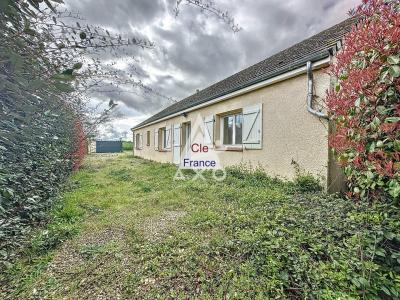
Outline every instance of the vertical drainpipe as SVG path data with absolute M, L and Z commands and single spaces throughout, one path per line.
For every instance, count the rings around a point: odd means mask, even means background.
M 345 186 L 346 178 L 343 172 L 337 163 L 336 158 L 333 153 L 331 149 L 328 148 L 328 158 L 327 189 L 327 193 L 342 192 L 346 190 L 346 184 Z M 329 120 L 328 115 L 320 111 L 318 111 L 313 108 L 314 90 L 314 83 L 312 69 L 312 63 L 310 60 L 307 64 L 308 87 L 307 100 L 307 110 L 312 114 L 320 118 L 328 120 L 328 133 L 331 134 L 334 130 L 333 124 Z M 330 57 L 332 61 L 332 58 L 342 46 L 341 40 L 336 45 L 330 52 Z M 333 82 L 331 77 L 331 84 Z
M 306 66 L 308 83 L 307 85 L 308 89 L 307 96 L 307 111 L 312 114 L 320 118 L 327 119 L 329 119 L 327 115 L 320 111 L 318 111 L 313 108 L 314 90 L 314 84 L 312 68 L 312 62 L 308 61 Z M 330 161 L 330 150 L 328 147 L 328 165 L 327 176 L 327 180 L 325 188 L 329 193 L 329 188 L 331 184 L 330 171 L 331 164 Z
M 308 84 L 307 103 L 307 111 L 314 115 L 321 118 L 328 119 L 328 115 L 320 111 L 315 110 L 312 105 L 313 105 L 314 91 L 314 84 L 312 68 L 312 62 L 308 60 L 307 65 L 307 70 Z

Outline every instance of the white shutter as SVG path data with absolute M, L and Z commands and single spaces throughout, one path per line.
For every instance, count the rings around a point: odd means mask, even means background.
M 154 149 L 158 151 L 159 149 L 159 133 L 158 129 L 155 129 L 154 132 Z
M 206 145 L 210 148 L 213 148 L 214 138 L 214 116 L 212 115 L 204 118 L 204 145 Z
M 255 105 L 243 108 L 243 130 L 242 134 L 243 138 L 243 143 L 246 149 L 262 149 L 262 103 Z
M 180 160 L 181 144 L 181 125 L 179 124 L 174 124 L 173 127 L 173 162 L 178 165 L 180 164 Z
M 166 145 L 166 149 L 171 149 L 171 126 L 167 126 L 165 130 Z
M 140 137 L 140 149 L 143 149 L 143 135 L 141 132 Z

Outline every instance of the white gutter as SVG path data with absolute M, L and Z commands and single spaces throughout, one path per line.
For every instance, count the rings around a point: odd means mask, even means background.
M 227 100 L 231 98 L 236 97 L 267 86 L 295 77 L 299 75 L 307 73 L 307 66 L 305 66 L 282 74 L 277 76 L 258 83 L 225 95 L 206 102 L 180 111 L 167 116 L 148 123 L 136 128 L 135 126 L 135 130 L 143 128 L 153 124 L 155 124 L 189 112 Z M 330 57 L 319 61 L 312 64 L 312 69 L 316 70 L 329 65 L 330 61 Z M 133 128 L 130 130 L 134 131 Z
M 324 113 L 313 108 L 314 88 L 313 74 L 312 69 L 313 71 L 313 65 L 311 61 L 308 61 L 307 64 L 308 87 L 307 100 L 307 108 L 308 112 L 320 118 L 329 119 L 328 115 Z

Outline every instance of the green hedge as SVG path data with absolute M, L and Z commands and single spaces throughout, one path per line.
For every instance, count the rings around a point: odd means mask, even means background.
M 129 141 L 123 141 L 122 148 L 123 146 L 123 151 L 129 151 L 133 150 L 133 142 Z
M 42 222 L 46 217 L 46 211 L 52 203 L 62 182 L 71 171 L 70 153 L 73 149 L 73 116 L 69 108 L 57 98 L 53 98 L 47 93 L 41 93 L 39 89 L 34 96 L 27 87 L 32 82 L 32 78 L 21 76 L 18 83 L 11 78 L 7 77 L 7 71 L 16 74 L 28 73 L 31 67 L 23 57 L 10 50 L 0 52 L 0 61 L 8 61 L 7 68 L 0 68 L 1 85 L 0 90 L 0 249 L 0 269 L 12 260 L 29 232 L 32 225 Z M 36 83 L 45 86 L 44 82 L 36 81 Z M 48 92 L 52 88 L 46 86 Z

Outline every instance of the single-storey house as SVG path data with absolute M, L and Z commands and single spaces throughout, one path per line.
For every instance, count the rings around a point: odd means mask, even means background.
M 190 156 L 193 143 L 207 147 L 210 155 L 216 155 L 221 167 L 243 163 L 262 167 L 271 175 L 292 179 L 295 175 L 294 164 L 306 171 L 321 178 L 327 191 L 338 191 L 343 185 L 343 176 L 328 146 L 328 134 L 333 128 L 327 119 L 324 103 L 326 91 L 336 82 L 325 71 L 334 59 L 337 52 L 341 47 L 344 34 L 350 30 L 356 20 L 348 19 L 264 60 L 202 90 L 164 109 L 133 128 L 134 152 L 136 156 L 161 162 L 180 164 L 183 157 Z

